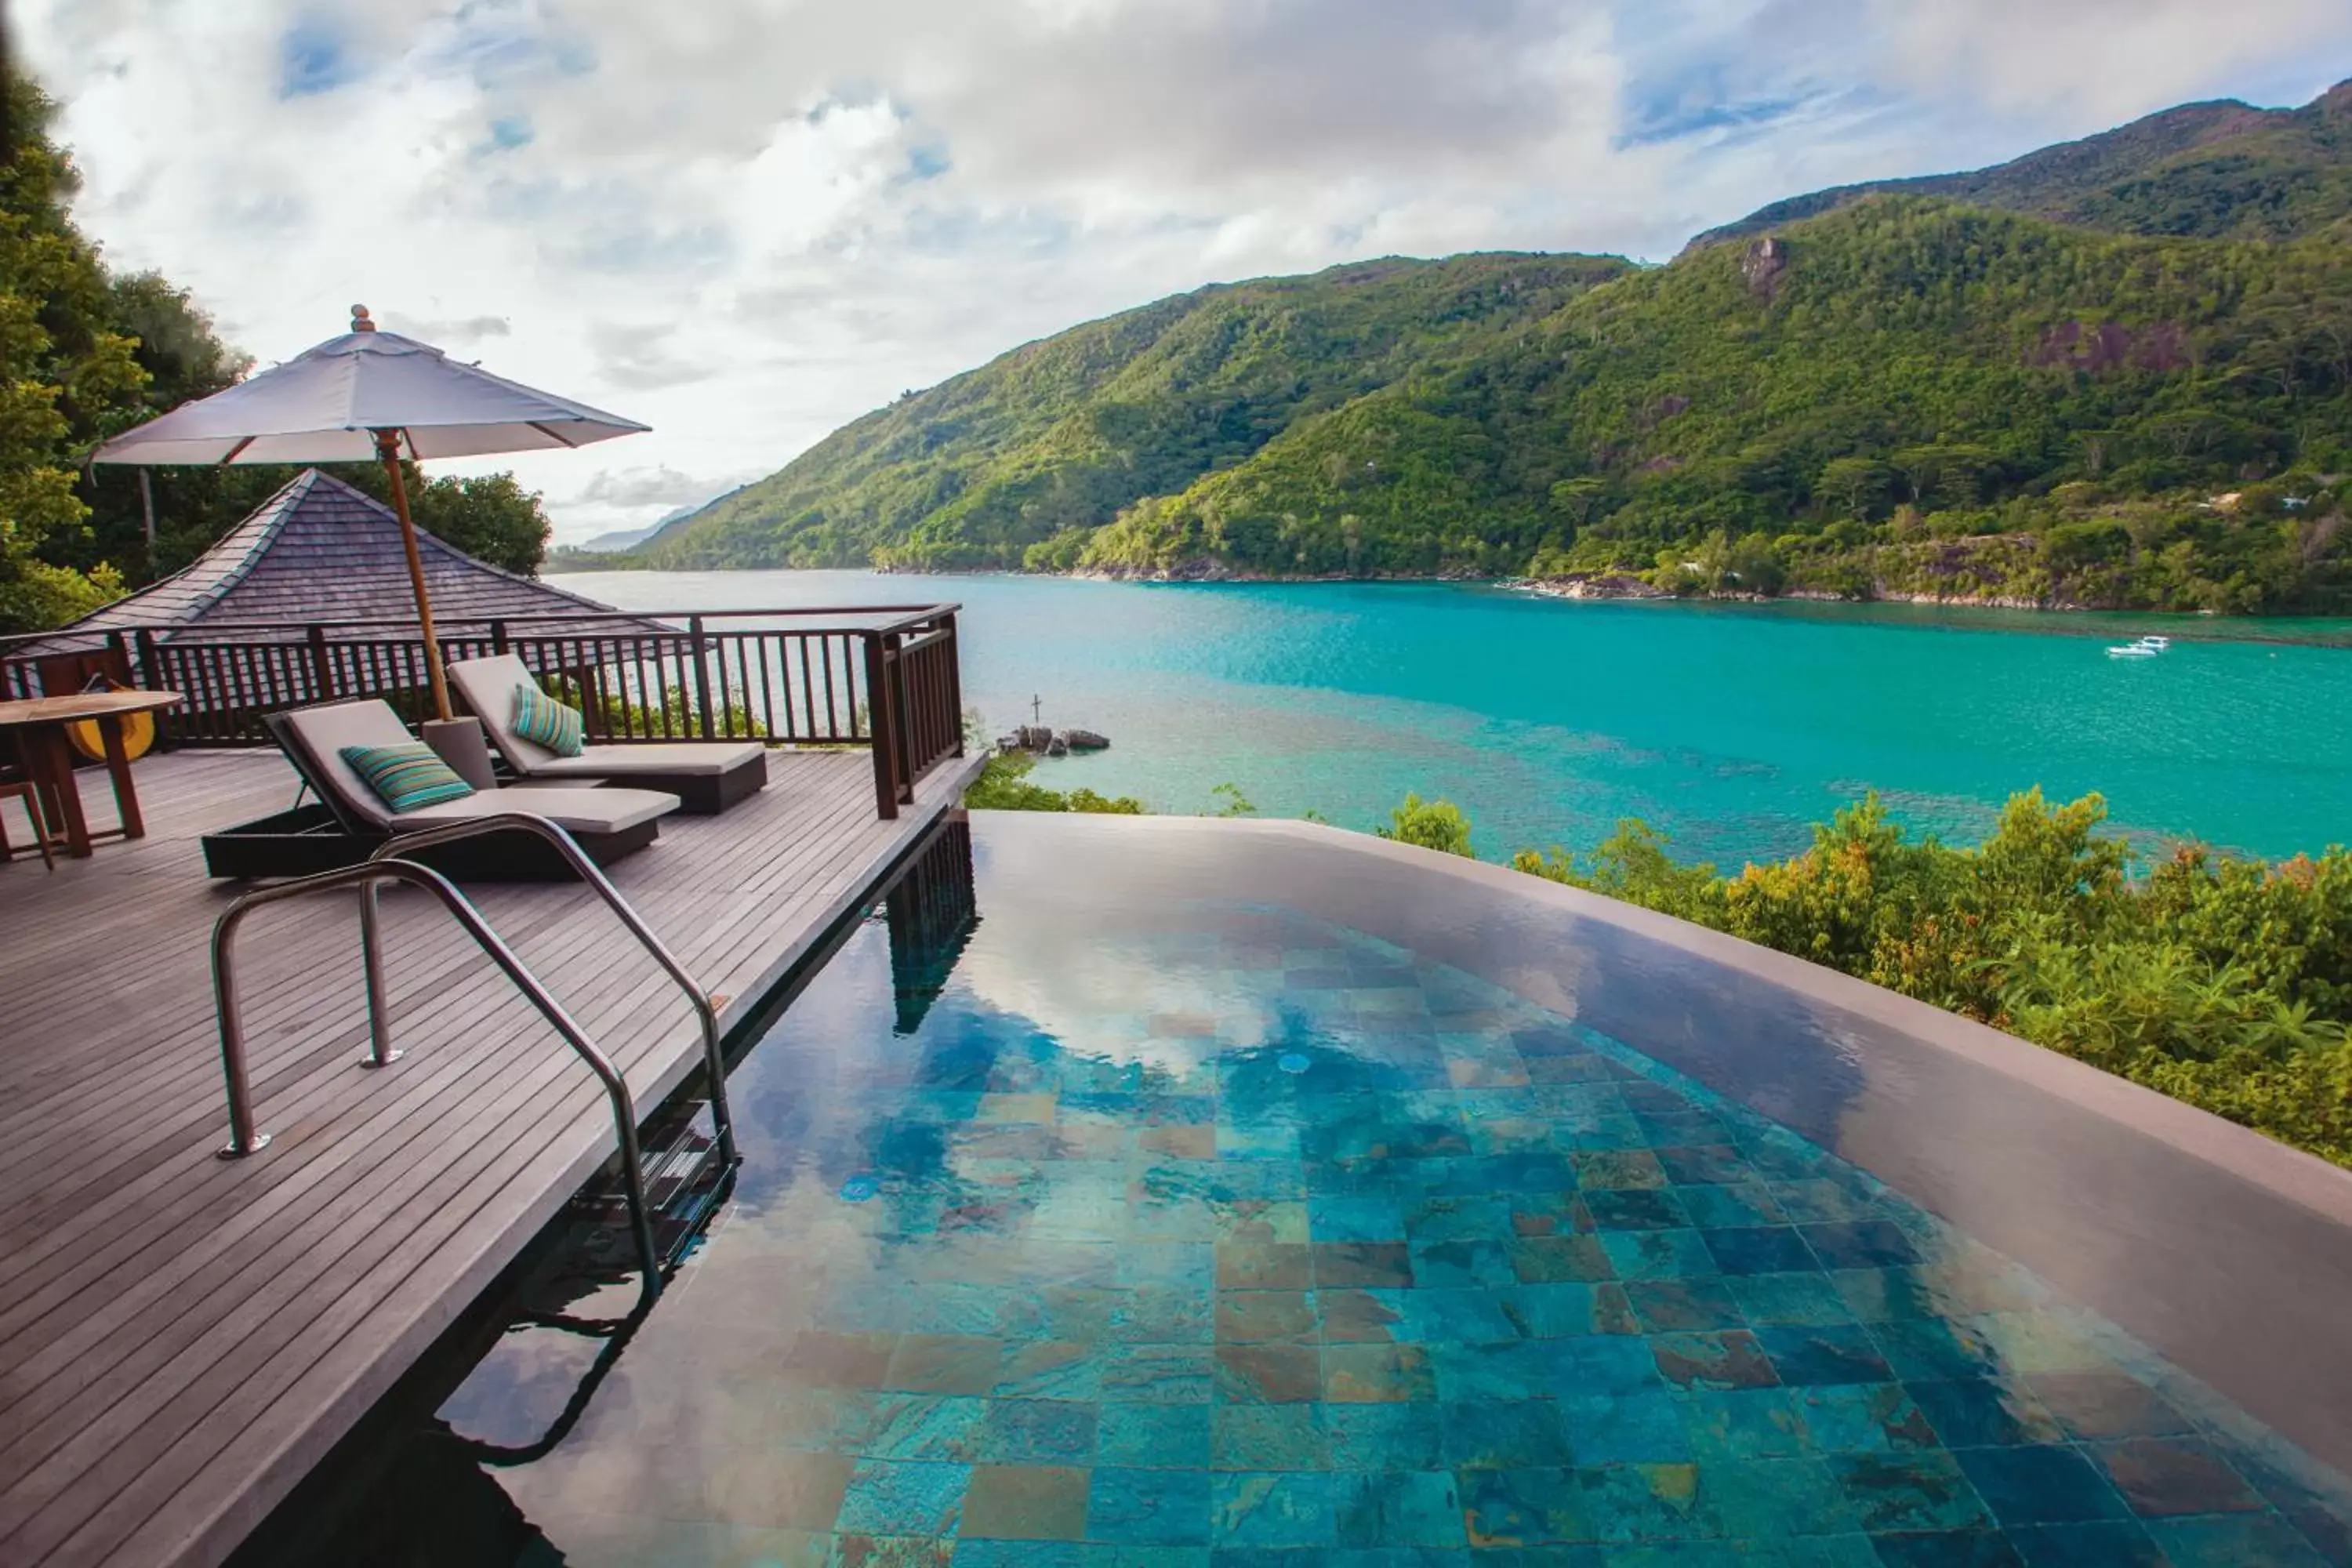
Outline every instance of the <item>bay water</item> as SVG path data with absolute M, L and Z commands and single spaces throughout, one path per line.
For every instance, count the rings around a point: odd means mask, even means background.
M 1668 834 L 1676 858 L 1727 866 L 1797 852 L 1838 806 L 1875 788 L 1907 828 L 1965 843 L 1981 837 L 2010 794 L 2038 784 L 2056 799 L 2103 792 L 2114 823 L 2152 850 L 2182 837 L 2275 858 L 2352 838 L 2352 623 L 2028 613 L 1894 605 L 1566 602 L 1481 584 L 1169 584 L 1024 577 L 766 572 L 583 574 L 550 581 L 623 608 L 659 611 L 959 602 L 965 699 L 995 734 L 1031 720 L 1105 732 L 1108 752 L 1039 763 L 1036 783 L 1138 795 L 1155 812 L 1215 812 L 1228 782 L 1264 815 L 1318 815 L 1342 826 L 1373 826 L 1410 791 L 1461 805 L 1485 858 L 1528 847 L 1586 847 L 1636 816 Z M 2155 658 L 2110 658 L 2105 647 L 2148 631 L 2178 639 Z

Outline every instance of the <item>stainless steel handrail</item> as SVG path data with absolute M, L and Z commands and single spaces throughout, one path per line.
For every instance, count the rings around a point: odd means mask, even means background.
M 233 938 L 245 917 L 257 908 L 309 895 L 398 879 L 428 889 L 597 1076 L 610 1102 L 646 1296 L 658 1293 L 662 1284 L 660 1260 L 646 1202 L 633 1101 L 623 1076 L 447 878 L 426 867 L 400 858 L 383 858 L 335 869 L 241 895 L 216 921 L 212 942 L 212 959 L 230 1120 L 230 1142 L 216 1152 L 223 1159 L 244 1158 L 268 1146 L 272 1135 L 255 1131 L 233 949 Z
M 725 1089 L 726 1071 L 716 1008 L 710 997 L 564 828 L 539 814 L 514 812 L 399 831 L 370 857 L 376 863 L 414 849 L 510 829 L 532 833 L 552 845 L 686 994 L 696 1012 L 702 1034 L 704 1060 L 721 1158 L 731 1165 L 738 1157 Z M 372 1055 L 365 1066 L 381 1067 L 400 1056 L 391 1048 L 388 1002 L 383 970 L 377 884 L 370 881 L 361 888 L 362 939 L 370 1008 Z

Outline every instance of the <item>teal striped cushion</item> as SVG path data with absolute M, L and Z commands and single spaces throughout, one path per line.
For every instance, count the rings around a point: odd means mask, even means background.
M 370 747 L 355 746 L 341 748 L 340 755 L 362 778 L 393 813 L 399 814 L 471 795 L 475 791 L 427 746 L 418 742 Z
M 547 696 L 535 686 L 520 682 L 516 687 L 511 729 L 515 735 L 532 742 L 563 758 L 582 755 L 583 741 L 582 713 Z

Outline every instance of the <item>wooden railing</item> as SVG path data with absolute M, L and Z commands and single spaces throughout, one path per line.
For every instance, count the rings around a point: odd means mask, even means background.
M 926 774 L 963 750 L 955 605 L 707 612 L 679 615 L 578 612 L 483 621 L 443 618 L 440 641 L 446 661 L 511 652 L 582 713 L 592 743 L 744 738 L 777 744 L 871 748 L 879 815 L 894 817 Z M 147 628 L 79 639 L 80 651 L 42 653 L 39 638 L 0 647 L 0 700 L 76 690 L 95 672 L 142 688 L 180 691 L 184 704 L 159 716 L 163 746 L 233 747 L 270 745 L 266 715 L 321 701 L 369 697 L 386 700 L 412 723 L 428 716 L 425 647 L 412 626 L 392 622 L 323 622 L 295 625 L 209 625 L 179 636 Z

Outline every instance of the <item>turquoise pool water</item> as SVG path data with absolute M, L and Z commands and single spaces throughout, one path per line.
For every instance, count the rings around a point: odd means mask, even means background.
M 562 1328 L 517 1326 L 483 1358 L 425 1436 L 446 1468 L 403 1526 L 446 1512 L 447 1534 L 420 1560 L 452 1564 L 950 1563 L 1089 1568 L 1584 1564 L 2305 1564 L 2352 1560 L 2338 1482 L 2292 1447 L 2098 1317 L 1822 1148 L 1580 1022 L 1410 949 L 1283 904 L 1187 896 L 1143 840 L 1119 862 L 998 848 L 979 827 L 978 925 L 944 953 L 869 921 L 814 981 L 730 1079 L 745 1163 L 731 1205 L 625 1348 Z
M 2039 784 L 2054 795 L 2106 793 L 2117 824 L 2150 837 L 2192 837 L 2273 857 L 2326 847 L 2352 824 L 2352 648 L 2243 637 L 2347 638 L 2352 625 L 1952 611 L 1904 606 L 1569 604 L 1480 587 L 1426 584 L 1148 585 L 1010 577 L 878 577 L 866 573 L 586 574 L 565 584 L 631 608 L 963 601 L 966 697 L 1000 730 L 1026 720 L 1035 695 L 1049 723 L 1094 727 L 1115 740 L 1108 753 L 1041 767 L 1040 783 L 1140 795 L 1156 811 L 1215 811 L 1214 785 L 1231 780 L 1265 812 L 1369 826 L 1412 790 L 1461 803 L 1490 858 L 1526 846 L 1590 847 L 1625 816 L 1643 816 L 1674 835 L 1678 854 L 1733 864 L 1801 849 L 1810 826 L 1871 787 L 1884 792 L 1906 822 L 1972 842 L 2011 793 Z M 2151 629 L 2182 639 L 2157 660 L 2109 660 L 2105 645 Z

